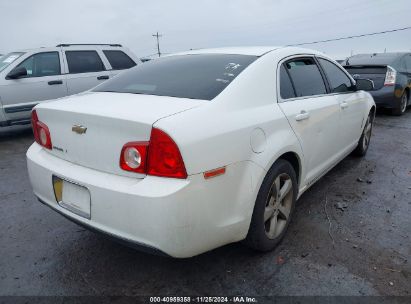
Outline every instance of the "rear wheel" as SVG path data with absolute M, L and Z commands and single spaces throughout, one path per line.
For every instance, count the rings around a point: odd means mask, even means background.
M 297 195 L 298 186 L 295 172 L 291 164 L 287 161 L 279 159 L 272 167 L 265 178 L 259 191 L 255 205 L 249 230 L 245 243 L 250 247 L 256 250 L 263 251 L 269 251 L 275 248 L 285 234 L 291 219 L 293 212 Z
M 408 102 L 408 93 L 406 92 L 404 92 L 401 98 L 401 101 L 397 108 L 396 108 L 392 110 L 392 114 L 395 115 L 399 116 L 405 113 L 405 112 L 407 108 Z
M 353 152 L 355 155 L 360 156 L 364 156 L 368 150 L 371 137 L 372 133 L 373 122 L 374 116 L 372 112 L 370 112 L 370 113 L 365 124 L 362 134 L 358 142 L 358 144 L 356 148 Z

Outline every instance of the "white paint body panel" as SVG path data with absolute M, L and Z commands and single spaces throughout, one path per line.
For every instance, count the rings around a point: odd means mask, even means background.
M 266 48 L 210 50 L 213 53 L 234 53 L 263 55 L 248 67 L 219 95 L 211 101 L 189 100 L 167 97 L 109 93 L 91 93 L 41 105 L 36 108 L 40 120 L 49 125 L 53 144 L 70 145 L 71 149 L 78 149 L 76 159 L 60 155 L 58 151 L 47 151 L 34 143 L 27 153 L 29 175 L 36 195 L 45 203 L 67 216 L 117 237 L 153 247 L 175 257 L 190 257 L 228 243 L 246 238 L 258 190 L 267 172 L 276 160 L 285 153 L 292 153 L 299 159 L 299 195 L 352 150 L 359 139 L 364 121 L 374 104 L 371 95 L 362 92 L 340 95 L 332 94 L 295 101 L 278 102 L 277 81 L 277 64 L 290 55 L 322 55 L 318 52 L 294 48 L 280 48 L 270 51 Z M 130 174 L 120 170 L 118 166 L 121 145 L 129 141 L 148 140 L 152 126 L 163 130 L 171 136 L 180 149 L 189 178 L 183 180 Z M 91 196 L 91 220 L 84 219 L 62 208 L 55 202 L 51 180 L 53 174 L 87 187 Z M 89 128 L 83 138 L 84 152 L 81 148 L 79 136 L 70 132 L 71 125 L 77 123 L 84 124 Z M 203 179 L 203 173 L 226 165 L 226 174 L 207 180 Z M 310 112 L 310 119 L 298 122 L 292 120 L 303 108 Z M 340 102 L 349 102 L 349 107 L 341 109 Z M 110 152 L 98 154 L 100 146 Z M 207 49 L 190 53 L 207 53 Z

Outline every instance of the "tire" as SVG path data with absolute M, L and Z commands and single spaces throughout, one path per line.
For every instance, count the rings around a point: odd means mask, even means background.
M 374 118 L 374 116 L 373 112 L 370 112 L 369 114 L 362 133 L 357 145 L 357 146 L 353 152 L 354 155 L 361 157 L 365 156 L 368 150 L 371 138 Z
M 248 234 L 245 240 L 246 245 L 258 251 L 266 252 L 274 249 L 280 242 L 284 236 L 291 220 L 293 213 L 298 192 L 298 186 L 296 174 L 291 164 L 287 161 L 280 159 L 276 161 L 267 174 L 260 188 L 255 204 Z
M 392 114 L 396 116 L 400 116 L 404 114 L 406 112 L 408 103 L 408 93 L 405 91 L 402 96 L 401 99 L 401 101 L 397 108 L 396 108 L 392 110 Z

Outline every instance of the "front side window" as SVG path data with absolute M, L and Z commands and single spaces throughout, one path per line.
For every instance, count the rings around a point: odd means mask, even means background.
M 25 53 L 21 52 L 13 52 L 6 55 L 0 56 L 0 71 L 4 70 L 4 69 Z
M 112 69 L 117 70 L 128 69 L 136 65 L 136 63 L 126 54 L 122 51 L 110 50 L 104 50 L 103 52 L 104 54 L 107 58 L 112 68 Z
M 183 98 L 210 100 L 214 98 L 219 94 L 249 65 L 258 58 L 257 56 L 222 54 L 199 54 L 197 55 L 185 55 L 165 57 L 149 61 L 124 72 L 112 79 L 98 86 L 94 91 L 103 92 L 115 92 L 176 97 Z
M 286 62 L 284 66 L 288 71 L 294 85 L 295 92 L 297 97 L 302 97 L 309 96 L 326 94 L 327 93 L 325 84 L 320 71 L 316 63 L 313 58 L 301 58 L 297 59 L 294 59 Z
M 326 75 L 329 82 L 330 88 L 332 93 L 337 93 L 350 92 L 354 91 L 354 87 L 349 78 L 341 69 L 331 62 L 325 59 L 319 58 L 319 61 Z
M 27 72 L 27 76 L 24 78 L 37 77 L 41 77 L 59 75 L 61 74 L 60 60 L 58 52 L 43 52 L 45 53 L 40 53 L 32 55 L 16 67 L 24 67 Z
M 70 74 L 81 73 L 97 72 L 104 71 L 105 69 L 104 65 L 100 57 L 96 51 L 66 51 L 65 54 L 66 55 L 69 72 Z

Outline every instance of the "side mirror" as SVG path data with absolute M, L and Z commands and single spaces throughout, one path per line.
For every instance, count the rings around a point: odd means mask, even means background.
M 14 69 L 7 75 L 6 79 L 17 79 L 22 77 L 27 76 L 27 71 L 25 67 L 18 67 Z
M 357 90 L 371 91 L 374 90 L 374 82 L 372 80 L 366 79 L 356 79 L 356 86 Z

